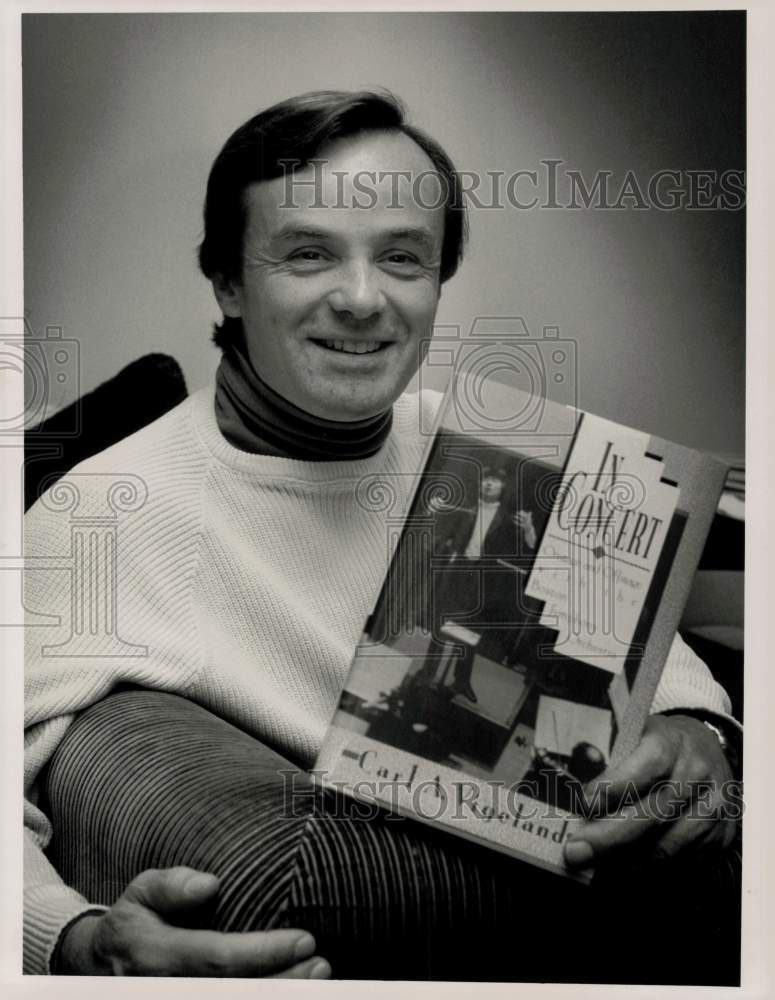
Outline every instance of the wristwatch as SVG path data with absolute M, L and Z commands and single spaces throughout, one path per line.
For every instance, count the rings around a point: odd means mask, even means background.
M 716 725 L 706 719 L 699 719 L 703 724 L 716 735 L 722 750 L 727 757 L 730 750 L 730 744 L 724 732 Z

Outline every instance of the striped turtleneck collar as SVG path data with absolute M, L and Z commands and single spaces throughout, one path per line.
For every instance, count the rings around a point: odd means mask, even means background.
M 245 452 L 309 461 L 334 461 L 367 458 L 378 452 L 390 432 L 392 422 L 392 409 L 373 417 L 355 421 L 333 421 L 315 416 L 299 408 L 269 387 L 259 376 L 241 345 L 229 345 L 224 351 L 216 376 L 215 413 L 220 431 L 230 444 Z

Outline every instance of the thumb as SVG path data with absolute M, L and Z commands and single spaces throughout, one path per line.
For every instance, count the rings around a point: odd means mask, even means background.
M 220 881 L 217 876 L 186 867 L 180 866 L 167 869 L 149 869 L 137 876 L 127 887 L 123 896 L 125 900 L 136 903 L 160 913 L 172 913 L 197 907 L 213 896 L 219 887 Z

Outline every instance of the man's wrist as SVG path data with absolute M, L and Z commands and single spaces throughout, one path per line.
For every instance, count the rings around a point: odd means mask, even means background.
M 736 779 L 742 779 L 742 739 L 741 732 L 737 725 L 728 722 L 724 717 L 713 711 L 701 709 L 691 709 L 675 708 L 658 713 L 667 717 L 679 715 L 692 718 L 701 723 L 715 735 Z
M 50 967 L 51 975 L 93 975 L 106 974 L 106 970 L 98 969 L 93 946 L 96 925 L 105 912 L 101 910 L 86 910 L 69 922 L 62 931 L 51 958 Z

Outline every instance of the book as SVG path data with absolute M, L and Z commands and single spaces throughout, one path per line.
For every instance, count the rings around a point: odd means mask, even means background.
M 312 774 L 322 785 L 445 829 L 559 873 L 589 882 L 591 871 L 570 871 L 563 863 L 563 845 L 582 821 L 580 792 L 585 784 L 637 747 L 727 474 L 727 466 L 709 456 L 510 385 L 485 372 L 469 371 L 456 374 L 441 404 L 407 511 L 386 526 L 395 538 L 384 583 L 357 647 L 348 679 Z

